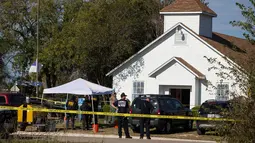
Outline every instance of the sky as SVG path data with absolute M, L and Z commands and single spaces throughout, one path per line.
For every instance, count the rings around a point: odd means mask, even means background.
M 209 6 L 213 11 L 217 13 L 217 17 L 213 18 L 213 31 L 221 33 L 238 37 L 243 38 L 244 38 L 242 34 L 243 34 L 244 30 L 243 32 L 239 27 L 234 27 L 228 22 L 235 20 L 237 21 L 244 20 L 244 19 L 241 13 L 241 10 L 236 6 L 236 2 L 241 3 L 247 6 L 251 6 L 251 2 L 250 4 L 249 0 L 206 0 L 206 2 L 209 2 Z

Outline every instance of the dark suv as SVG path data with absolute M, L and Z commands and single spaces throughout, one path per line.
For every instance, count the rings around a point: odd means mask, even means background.
M 163 115 L 184 116 L 192 116 L 192 113 L 190 109 L 184 107 L 178 100 L 167 95 L 153 95 L 150 94 L 146 95 L 141 95 L 133 100 L 130 111 L 130 114 L 140 114 L 142 110 L 138 108 L 141 101 L 146 99 L 146 97 L 150 97 L 150 101 L 154 107 L 154 109 L 151 114 L 158 115 Z M 193 122 L 192 120 L 170 119 L 166 119 L 152 118 L 150 121 L 150 127 L 152 128 L 156 128 L 157 131 L 162 132 L 168 133 L 171 132 L 173 127 L 177 127 L 182 126 L 186 129 L 188 130 L 192 130 Z M 129 118 L 129 122 L 133 131 L 135 132 L 139 132 L 140 131 L 139 118 L 133 117 Z
M 201 105 L 199 110 L 198 111 L 200 117 L 213 118 L 223 118 L 226 113 L 230 110 L 230 106 L 229 101 L 223 101 L 211 100 L 207 100 Z M 196 120 L 197 133 L 200 135 L 204 135 L 206 131 L 211 130 L 213 130 L 212 131 L 216 129 L 216 125 L 220 123 L 219 121 L 214 122 L 212 121 L 206 121 L 198 120 L 197 122 Z

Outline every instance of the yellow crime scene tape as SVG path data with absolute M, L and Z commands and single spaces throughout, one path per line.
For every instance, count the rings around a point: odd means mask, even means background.
M 45 100 L 45 101 L 57 103 L 62 104 L 66 104 L 66 102 L 57 101 L 43 98 L 35 97 L 31 97 L 29 98 L 33 98 L 41 100 Z M 183 104 L 185 106 L 195 106 L 197 105 Z M 109 102 L 111 101 L 107 101 L 105 102 Z
M 178 116 L 160 115 L 142 114 L 135 114 L 121 113 L 103 112 L 96 112 L 86 111 L 68 110 L 51 109 L 39 108 L 25 108 L 21 106 L 21 107 L 2 106 L 1 106 L 0 105 L 0 109 L 17 110 L 19 111 L 24 110 L 22 111 L 26 110 L 30 112 L 30 111 L 45 112 L 61 113 L 65 113 L 82 114 L 88 114 L 93 115 L 91 114 L 97 115 L 114 116 L 132 117 L 148 118 L 152 118 L 169 119 L 175 119 L 192 120 L 197 120 L 214 121 L 229 121 L 233 122 L 237 121 L 233 119 L 221 118 L 212 118 L 200 117 L 182 116 Z

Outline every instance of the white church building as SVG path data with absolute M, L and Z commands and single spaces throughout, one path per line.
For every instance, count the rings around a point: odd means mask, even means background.
M 153 94 L 170 95 L 173 97 L 177 98 L 184 104 L 188 104 L 191 108 L 209 99 L 229 99 L 229 91 L 238 90 L 237 88 L 231 86 L 234 81 L 230 79 L 223 79 L 217 76 L 217 71 L 211 70 L 207 70 L 214 65 L 208 62 L 207 58 L 214 58 L 222 64 L 227 65 L 226 59 L 232 63 L 236 64 L 234 61 L 242 56 L 242 51 L 251 46 L 247 40 L 215 32 L 212 31 L 213 25 L 213 18 L 217 17 L 216 13 L 208 7 L 201 3 L 200 0 L 175 0 L 174 2 L 161 10 L 160 13 L 164 19 L 164 33 L 160 36 L 124 62 L 109 72 L 106 76 L 112 76 L 113 82 L 113 87 L 118 94 L 125 92 L 131 101 L 140 94 Z M 215 86 L 217 88 L 213 88 L 209 83 Z M 233 43 L 236 45 L 233 49 Z

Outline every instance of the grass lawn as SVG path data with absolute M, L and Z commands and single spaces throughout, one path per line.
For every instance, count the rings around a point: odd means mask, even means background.
M 156 132 L 152 129 L 151 132 L 151 137 L 173 138 L 184 139 L 203 140 L 219 141 L 221 138 L 221 137 L 216 135 L 215 132 L 209 132 L 205 135 L 198 135 L 196 131 L 196 127 L 194 123 L 194 130 L 190 131 L 187 132 L 180 128 L 175 129 L 171 134 L 160 134 Z M 93 130 L 82 130 L 81 127 L 81 122 L 76 121 L 75 125 L 76 129 L 77 130 L 70 130 L 72 129 L 66 130 L 65 129 L 65 123 L 60 123 L 56 125 L 57 131 L 58 132 L 78 133 L 94 134 Z M 118 135 L 117 132 L 118 129 L 114 128 L 114 127 L 107 124 L 104 124 L 104 118 L 99 118 L 99 132 L 95 134 L 112 135 Z M 135 133 L 130 129 L 129 128 L 131 136 L 139 136 L 139 133 Z M 37 131 L 34 129 L 36 128 L 31 126 L 27 128 L 26 131 Z
M 201 140 L 205 140 L 218 141 L 222 138 L 219 136 L 217 136 L 215 132 L 209 132 L 205 134 L 207 135 L 198 135 L 196 131 L 196 127 L 194 123 L 193 128 L 195 128 L 191 131 L 184 131 L 183 129 L 179 128 L 175 129 L 171 134 L 160 134 L 156 132 L 152 129 L 151 132 L 151 137 L 155 137 L 170 138 L 188 139 Z M 99 120 L 99 132 L 95 134 L 112 135 L 118 135 L 118 129 L 114 128 L 115 127 L 104 124 L 104 122 L 101 118 L 101 120 Z M 94 133 L 92 129 L 88 131 L 86 130 L 80 130 L 81 124 L 80 122 L 75 122 L 76 130 L 64 130 L 65 125 L 64 123 L 56 125 L 59 132 L 63 132 L 78 133 L 94 134 Z M 135 133 L 130 129 L 129 128 L 131 136 L 139 136 L 139 133 Z M 123 132 L 124 134 L 124 129 Z

